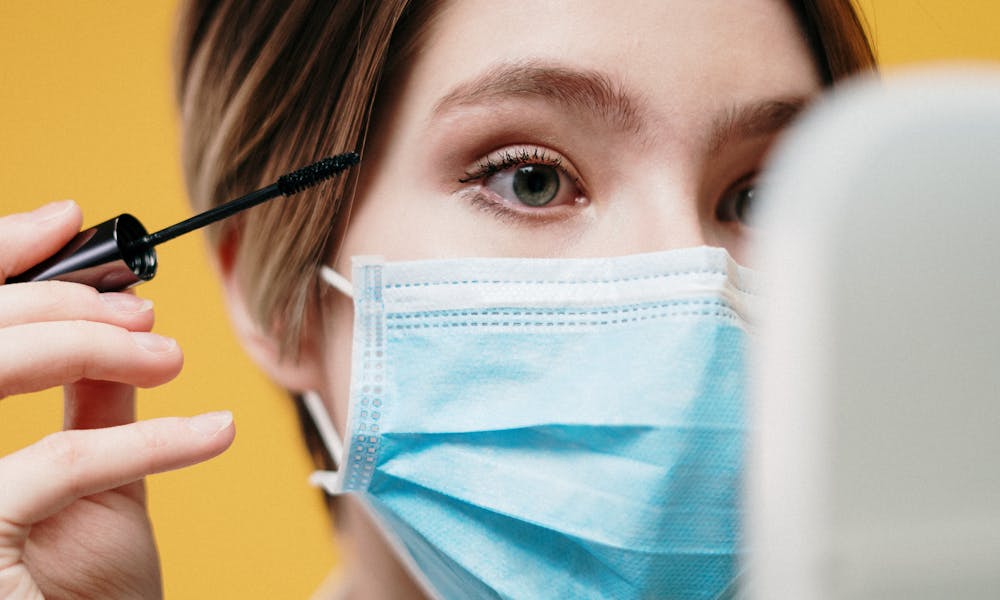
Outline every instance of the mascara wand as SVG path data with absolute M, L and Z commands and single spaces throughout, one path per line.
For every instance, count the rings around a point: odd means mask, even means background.
M 290 196 L 320 183 L 358 163 L 360 156 L 352 151 L 325 159 L 282 176 L 274 183 L 151 234 L 131 214 L 123 214 L 79 233 L 65 246 L 50 258 L 26 272 L 7 281 L 12 282 L 59 280 L 87 284 L 101 292 L 122 290 L 153 278 L 158 267 L 155 246 L 225 218 L 279 196 Z

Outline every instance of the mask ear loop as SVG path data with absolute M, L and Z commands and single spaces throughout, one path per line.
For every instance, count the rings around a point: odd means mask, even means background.
M 350 298 L 354 298 L 353 287 L 351 282 L 328 266 L 322 265 L 320 268 L 320 275 L 323 280 L 334 288 L 343 293 Z
M 326 492 L 332 495 L 339 493 L 342 489 L 343 469 L 343 444 L 330 419 L 327 411 L 319 395 L 314 391 L 306 391 L 302 394 L 303 404 L 315 427 L 335 466 L 335 471 L 325 471 L 319 470 L 312 473 L 309 480 L 312 485 L 324 488 Z
M 322 487 L 330 496 L 342 492 L 343 472 L 343 443 L 341 438 L 337 433 L 326 409 L 317 392 L 309 390 L 302 393 L 303 404 L 332 460 L 336 470 L 329 471 L 317 470 L 310 475 L 310 483 L 315 486 Z M 353 298 L 353 285 L 344 277 L 328 266 L 321 265 L 319 272 L 321 279 L 336 289 L 349 297 Z

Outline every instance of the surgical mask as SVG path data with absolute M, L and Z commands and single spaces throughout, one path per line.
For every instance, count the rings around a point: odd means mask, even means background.
M 360 494 L 420 580 L 438 596 L 451 598 L 717 598 L 733 594 L 738 564 L 741 477 L 743 468 L 745 364 L 753 274 L 735 264 L 724 249 L 704 247 L 602 259 L 469 259 L 390 262 L 364 256 L 353 259 L 353 290 L 345 279 L 324 266 L 323 278 L 355 299 L 355 317 L 347 436 L 342 448 L 318 399 L 306 399 L 339 470 L 315 472 L 312 481 L 332 494 Z

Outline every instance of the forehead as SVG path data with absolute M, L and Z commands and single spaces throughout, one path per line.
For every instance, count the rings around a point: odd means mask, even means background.
M 695 116 L 739 104 L 775 97 L 808 96 L 819 87 L 815 66 L 791 12 L 783 0 L 588 0 L 503 3 L 492 0 L 459 0 L 443 3 L 425 33 L 424 44 L 411 65 L 407 104 L 430 115 L 450 93 L 464 86 L 484 84 L 491 72 L 503 72 L 498 66 L 540 62 L 605 75 L 614 89 L 631 98 L 656 117 Z

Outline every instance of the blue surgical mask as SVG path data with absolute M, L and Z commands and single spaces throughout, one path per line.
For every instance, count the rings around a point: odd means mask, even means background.
M 737 568 L 744 445 L 745 350 L 752 299 L 752 273 L 736 265 L 724 249 L 704 247 L 603 259 L 476 259 L 388 262 L 375 257 L 353 259 L 355 318 L 347 436 L 342 449 L 319 402 L 311 401 L 339 470 L 314 473 L 313 481 L 332 494 L 359 494 L 431 590 L 442 598 L 718 598 L 733 593 Z M 346 293 L 353 293 L 345 279 L 324 267 L 324 278 Z

